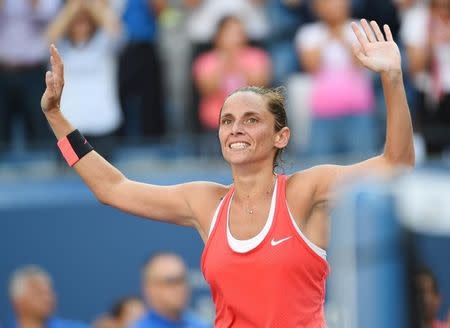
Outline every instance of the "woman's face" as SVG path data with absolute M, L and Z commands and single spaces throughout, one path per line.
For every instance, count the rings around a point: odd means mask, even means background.
M 77 44 L 85 42 L 89 40 L 94 32 L 96 27 L 95 23 L 90 15 L 85 11 L 80 11 L 73 19 L 69 28 L 69 37 L 73 43 Z
M 247 41 L 245 31 L 243 26 L 241 22 L 237 19 L 230 19 L 222 26 L 221 30 L 218 34 L 216 40 L 216 44 L 218 48 L 225 49 L 232 49 L 239 48 L 245 45 Z
M 328 24 L 340 24 L 344 22 L 349 18 L 350 11 L 349 0 L 315 0 L 315 4 L 317 13 L 321 20 Z
M 219 138 L 223 155 L 226 161 L 233 165 L 265 161 L 269 162 L 272 165 L 277 148 L 285 148 L 290 135 L 282 132 L 289 129 L 284 128 L 278 132 L 274 132 L 275 120 L 273 115 L 267 108 L 267 103 L 263 96 L 252 92 L 244 92 L 235 93 L 226 99 L 221 112 L 219 130 Z

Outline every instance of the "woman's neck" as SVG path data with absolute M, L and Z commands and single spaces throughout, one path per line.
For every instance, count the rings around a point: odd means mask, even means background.
M 21 316 L 17 318 L 17 321 L 18 327 L 25 328 L 43 328 L 46 326 L 45 325 L 44 321 L 38 318 L 30 316 Z
M 327 25 L 331 35 L 333 37 L 336 39 L 341 39 L 344 37 L 345 29 L 345 25 L 346 21 L 335 21 L 337 22 L 328 23 Z
M 275 184 L 276 175 L 274 173 L 272 169 L 268 170 L 261 170 L 250 172 L 245 173 L 247 174 L 236 174 L 236 172 L 233 172 L 233 176 L 235 192 L 234 199 L 239 202 L 244 201 L 250 199 L 256 199 L 262 197 L 266 197 L 267 195 L 271 195 Z

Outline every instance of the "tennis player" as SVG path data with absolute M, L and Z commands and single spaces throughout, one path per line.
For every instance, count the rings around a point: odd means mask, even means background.
M 354 54 L 361 64 L 381 75 L 387 110 L 387 130 L 384 151 L 380 155 L 350 166 L 323 165 L 297 172 L 289 176 L 274 174 L 278 154 L 288 145 L 290 133 L 287 123 L 283 96 L 275 90 L 252 87 L 240 88 L 225 100 L 220 114 L 219 137 L 223 156 L 231 168 L 234 183 L 228 186 L 207 182 L 195 182 L 169 186 L 161 186 L 141 183 L 130 180 L 95 152 L 86 140 L 64 117 L 59 105 L 64 83 L 63 63 L 55 46 L 50 46 L 52 71 L 46 73 L 46 90 L 42 98 L 41 107 L 56 137 L 63 155 L 101 202 L 138 216 L 196 228 L 205 243 L 201 264 L 203 273 L 210 286 L 216 309 L 215 327 L 304 327 L 325 328 L 324 312 L 325 282 L 328 272 L 326 259 L 327 235 L 329 226 L 327 210 L 331 186 L 340 180 L 372 170 L 388 173 L 398 166 L 414 166 L 414 152 L 411 121 L 403 85 L 400 53 L 388 26 L 383 26 L 384 34 L 375 22 L 362 21 L 361 25 L 351 24 L 359 43 L 354 48 Z

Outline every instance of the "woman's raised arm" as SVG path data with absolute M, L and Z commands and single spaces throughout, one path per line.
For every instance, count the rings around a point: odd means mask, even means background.
M 127 179 L 123 174 L 94 151 L 90 151 L 77 162 L 73 167 L 100 202 L 123 210 L 134 215 L 197 228 L 202 236 L 206 233 L 210 223 L 205 221 L 209 216 L 202 214 L 212 212 L 225 188 L 225 187 L 217 184 L 206 182 L 198 182 L 169 186 L 160 186 L 140 183 Z M 57 139 L 61 140 L 76 129 L 65 118 L 60 109 L 60 101 L 64 83 L 64 72 L 62 60 L 55 46 L 53 44 L 50 48 L 51 55 L 50 59 L 52 70 L 46 73 L 46 89 L 41 100 L 41 107 Z M 198 222 L 201 218 L 206 222 Z
M 401 67 L 401 61 L 399 49 L 394 41 L 389 27 L 384 24 L 384 35 L 377 23 L 373 21 L 369 24 L 366 20 L 360 20 L 364 33 L 356 23 L 352 23 L 353 30 L 358 40 L 358 44 L 354 46 L 354 54 L 362 65 L 381 75 L 387 112 L 386 137 L 384 151 L 380 155 L 355 164 L 346 166 L 330 165 L 322 165 L 311 169 L 310 173 L 317 178 L 317 188 L 315 202 L 319 203 L 327 199 L 332 185 L 349 177 L 365 174 L 370 171 L 389 174 L 398 166 L 410 167 L 414 166 L 415 160 L 412 123 L 404 89 Z M 358 139 L 358 134 L 353 137 Z M 352 131 L 345 132 L 352 133 Z

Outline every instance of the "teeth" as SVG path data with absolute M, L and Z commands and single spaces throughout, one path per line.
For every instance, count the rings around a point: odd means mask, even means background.
M 238 142 L 230 144 L 230 148 L 233 149 L 243 149 L 248 147 L 248 144 L 243 142 Z

